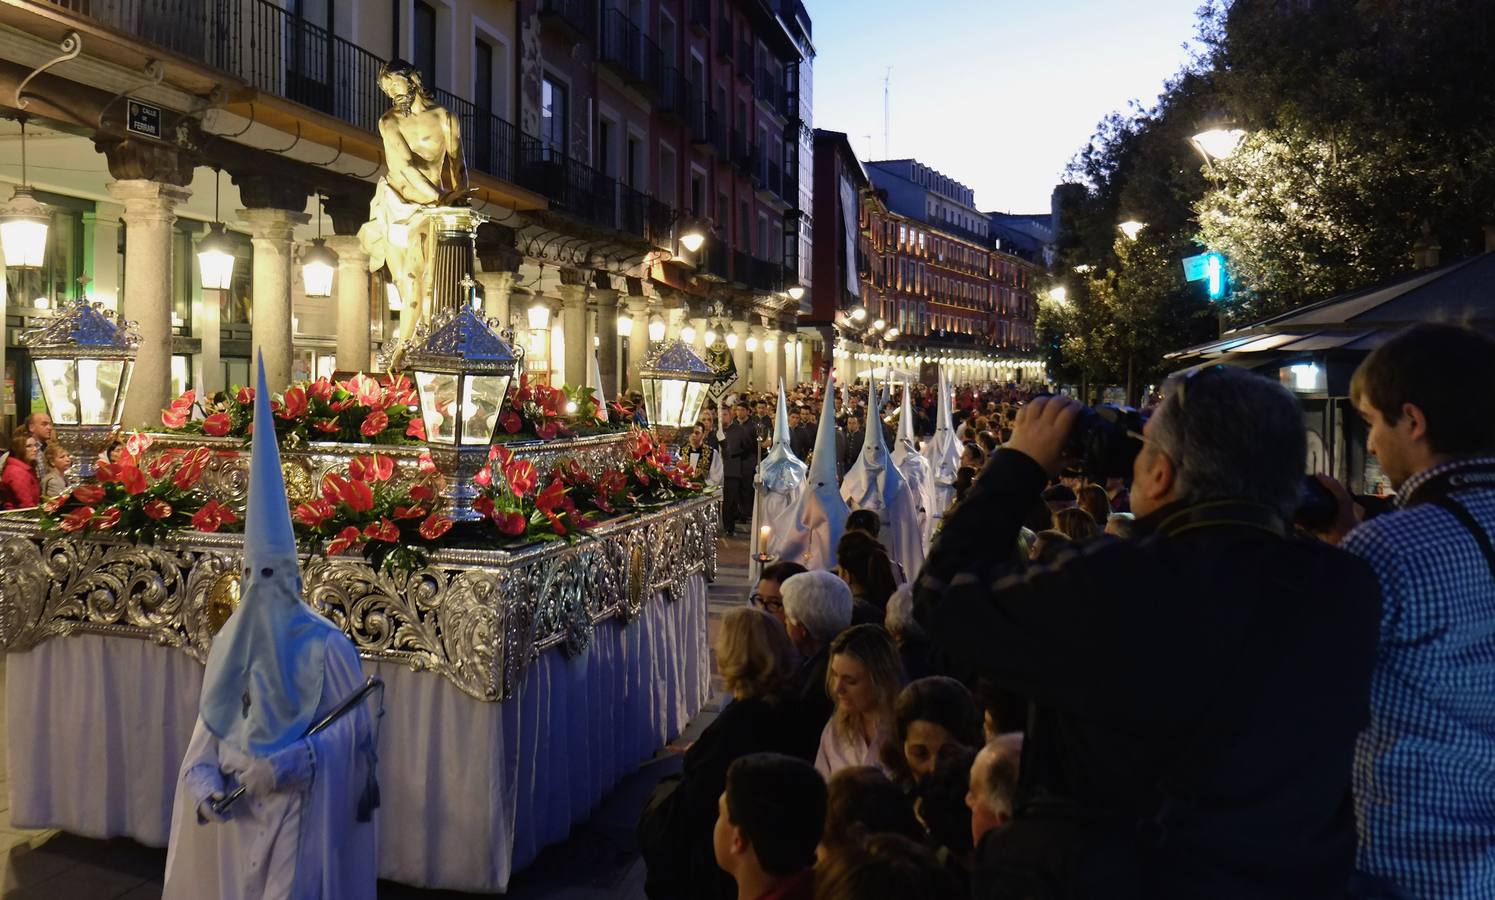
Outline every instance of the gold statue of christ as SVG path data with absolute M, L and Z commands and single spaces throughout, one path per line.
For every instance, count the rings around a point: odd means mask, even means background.
M 435 234 L 425 210 L 465 204 L 469 191 L 458 118 L 438 103 L 426 89 L 419 70 L 404 60 L 392 60 L 381 68 L 378 84 L 392 104 L 378 122 L 388 172 L 379 179 L 370 207 L 370 219 L 359 231 L 360 243 L 369 255 L 371 272 L 386 265 L 404 303 L 400 324 L 399 345 L 409 342 L 419 321 L 430 319 Z

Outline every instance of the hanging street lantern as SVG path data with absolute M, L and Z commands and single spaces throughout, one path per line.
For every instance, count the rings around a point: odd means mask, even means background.
M 656 345 L 640 366 L 639 376 L 645 401 L 647 419 L 665 441 L 673 440 L 682 430 L 690 428 L 697 422 L 707 389 L 718 376 L 684 341 L 673 340 Z
M 219 194 L 221 182 L 221 173 L 215 169 L 215 199 L 214 220 L 207 233 L 198 243 L 197 256 L 199 264 L 201 287 L 205 290 L 227 290 L 231 288 L 236 259 L 233 244 L 226 235 L 224 225 L 219 218 Z
M 67 447 L 81 476 L 90 476 L 97 456 L 119 424 L 140 338 L 133 323 L 117 318 L 100 304 L 80 298 L 23 335 L 21 339 L 32 359 L 35 373 L 58 439 Z
M 20 125 L 21 163 L 21 183 L 15 189 L 11 199 L 0 211 L 0 250 L 3 254 L 6 267 L 19 269 L 38 268 L 43 266 L 51 215 L 50 209 L 35 199 L 27 178 L 26 115 L 17 117 Z
M 304 296 L 311 298 L 331 297 L 334 276 L 338 260 L 337 254 L 326 246 L 321 234 L 322 197 L 317 195 L 317 236 L 302 253 L 302 269 Z
M 476 495 L 470 480 L 483 466 L 511 380 L 521 360 L 501 335 L 502 325 L 497 319 L 484 320 L 471 302 L 439 313 L 429 327 L 422 322 L 415 335 L 416 348 L 407 354 L 404 362 L 412 374 L 433 459 L 453 480 L 452 517 L 456 522 L 481 518 L 470 506 Z M 468 276 L 461 282 L 470 299 L 475 296 L 476 283 Z

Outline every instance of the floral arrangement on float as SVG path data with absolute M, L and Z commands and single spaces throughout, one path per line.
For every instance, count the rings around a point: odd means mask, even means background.
M 539 383 L 531 384 L 526 374 L 521 374 L 519 384 L 509 393 L 504 410 L 499 416 L 494 434 L 495 442 L 565 438 L 617 432 L 626 428 L 631 414 L 624 414 L 624 408 L 618 404 L 612 405 L 611 419 L 598 404 L 591 387 L 552 387 Z
M 324 475 L 318 498 L 296 505 L 291 515 L 301 545 L 311 553 L 332 556 L 356 551 L 361 553 L 373 568 L 411 569 L 425 566 L 428 554 L 453 527 L 453 521 L 439 511 L 440 477 L 428 454 L 420 456 L 420 477 L 412 483 L 395 482 L 395 460 L 387 455 L 377 453 L 352 459 L 343 472 Z
M 242 528 L 239 512 L 196 488 L 214 454 L 237 455 L 237 451 L 216 451 L 206 447 L 165 449 L 143 464 L 144 455 L 153 442 L 148 434 L 131 434 L 113 460 L 98 462 L 92 478 L 49 500 L 42 507 L 41 526 L 44 532 L 59 531 L 66 533 L 88 532 L 118 536 L 137 543 L 153 544 L 162 537 L 185 528 L 203 532 L 236 531 Z
M 573 460 L 557 465 L 547 477 L 542 488 L 537 468 L 529 460 L 517 457 L 502 445 L 493 445 L 487 462 L 474 478 L 479 493 L 472 506 L 497 533 L 501 543 L 524 543 L 573 539 L 599 521 L 590 514 L 604 509 L 596 501 L 599 496 L 593 479 Z M 602 475 L 613 483 L 612 472 Z
M 425 442 L 426 437 L 423 420 L 416 413 L 416 392 L 403 374 L 385 382 L 361 373 L 341 382 L 322 377 L 310 382 L 297 382 L 272 401 L 278 438 L 283 442 L 333 441 L 347 443 L 404 444 Z M 255 388 L 238 387 L 200 399 L 190 389 L 177 398 L 161 414 L 166 433 L 247 439 L 252 429 Z

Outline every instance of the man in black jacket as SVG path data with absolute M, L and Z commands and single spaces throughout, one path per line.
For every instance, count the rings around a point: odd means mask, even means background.
M 838 451 L 840 455 L 840 472 L 843 477 L 848 472 L 863 449 L 864 437 L 859 418 L 855 414 L 847 417 L 843 440 L 838 441 Z
M 720 451 L 723 459 L 723 488 L 722 529 L 727 534 L 735 534 L 737 523 L 751 514 L 752 479 L 757 463 L 757 443 L 755 429 L 750 420 L 746 402 L 739 402 L 734 409 L 736 418 L 725 427 Z
M 1024 516 L 1059 469 L 1079 407 L 1067 398 L 1037 399 L 1023 408 L 1008 446 L 994 454 L 965 501 L 947 519 L 916 586 L 917 615 L 939 650 L 965 675 L 980 674 L 1033 700 L 1015 820 L 982 842 L 977 896 L 1109 898 L 1326 898 L 1343 896 L 1355 854 L 1355 828 L 1349 790 L 1355 737 L 1367 720 L 1369 684 L 1377 646 L 1380 589 L 1366 564 L 1325 545 L 1291 538 L 1286 525 L 1301 495 L 1305 439 L 1299 404 L 1274 381 L 1218 365 L 1175 380 L 1146 429 L 1133 470 L 1132 507 L 1148 536 L 1128 542 L 1103 538 L 1066 552 L 1052 564 L 1015 569 L 1007 560 Z

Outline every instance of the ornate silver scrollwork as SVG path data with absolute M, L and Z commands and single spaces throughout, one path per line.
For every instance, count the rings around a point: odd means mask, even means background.
M 305 562 L 303 577 L 307 602 L 346 633 L 364 658 L 396 662 L 446 677 L 471 697 L 494 702 L 511 696 L 534 657 L 555 646 L 572 655 L 588 651 L 596 625 L 615 616 L 626 624 L 636 620 L 657 590 L 672 602 L 683 597 L 692 574 L 714 574 L 718 499 L 714 493 L 642 515 L 604 523 L 573 544 L 554 543 L 509 550 L 449 549 L 433 554 L 427 567 L 409 572 L 376 572 L 358 556 L 314 557 Z M 237 535 L 190 533 L 149 547 L 73 535 L 43 539 L 34 510 L 0 514 L 0 650 L 23 651 L 55 636 L 86 632 L 135 637 L 178 648 L 204 662 L 213 637 L 235 605 L 243 539 Z

